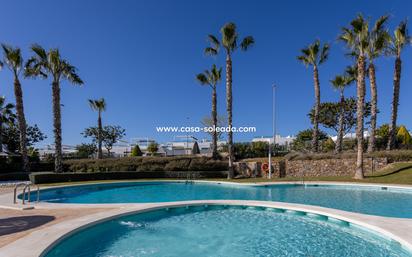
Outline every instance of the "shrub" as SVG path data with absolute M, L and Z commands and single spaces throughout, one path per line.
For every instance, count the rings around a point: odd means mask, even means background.
M 395 162 L 412 161 L 412 150 L 394 150 L 390 151 L 382 151 L 371 153 L 366 156 L 379 158 L 380 157 L 384 157 L 388 158 L 388 162 Z
M 147 151 L 152 155 L 154 155 L 158 150 L 159 149 L 159 145 L 157 143 L 153 142 L 149 144 L 147 148 Z
M 295 160 L 310 160 L 333 159 L 347 159 L 356 158 L 356 152 L 344 152 L 340 154 L 328 153 L 311 153 L 291 152 L 285 156 L 285 159 L 290 160 L 288 161 Z M 412 150 L 394 150 L 390 151 L 380 151 L 372 153 L 366 154 L 365 153 L 364 158 L 388 158 L 388 162 L 412 161 Z
M 322 142 L 322 151 L 327 152 L 333 151 L 335 148 L 335 143 L 332 139 L 332 138 L 329 137 L 328 139 Z
M 64 168 L 66 172 L 99 172 L 122 171 L 176 171 L 199 170 L 219 170 L 217 171 L 227 170 L 227 162 L 224 161 L 214 160 L 204 157 L 182 156 L 180 157 L 135 157 L 113 158 L 103 159 L 99 160 L 95 159 L 69 160 L 64 161 Z
M 7 173 L 22 172 L 22 160 L 20 156 L 14 156 L 12 157 L 7 158 L 3 157 L 0 157 L 0 173 Z M 30 158 L 30 169 L 32 172 L 45 171 L 53 171 L 54 169 L 54 162 L 39 161 L 35 159 Z
M 135 145 L 132 150 L 131 155 L 132 156 L 136 157 L 138 156 L 142 156 L 142 153 L 140 149 L 139 145 Z
M 311 128 L 306 130 L 300 131 L 296 136 L 291 145 L 293 150 L 297 151 L 301 151 L 310 150 L 311 148 L 311 142 L 313 133 Z M 318 141 L 319 139 L 320 143 L 325 140 L 329 138 L 328 137 L 326 133 L 320 130 L 319 129 L 318 137 Z
M 61 173 L 45 172 L 33 173 L 29 175 L 30 181 L 36 184 L 52 183 L 67 182 L 82 181 L 101 180 L 132 179 L 175 178 L 186 178 L 185 174 L 181 174 L 181 171 L 149 171 L 143 172 L 129 171 L 124 172 L 107 172 L 79 173 L 71 172 Z M 223 178 L 227 176 L 227 171 L 199 171 L 196 175 L 197 178 Z

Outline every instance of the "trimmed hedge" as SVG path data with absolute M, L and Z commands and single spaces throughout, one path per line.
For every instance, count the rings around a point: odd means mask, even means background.
M 17 180 L 28 181 L 29 179 L 29 173 L 23 172 L 12 172 L 10 173 L 0 173 L 0 181 L 8 181 L 13 180 L 11 181 Z
M 177 178 L 186 179 L 187 171 L 147 171 L 143 172 L 129 171 L 121 171 L 117 172 L 94 172 L 86 173 L 82 172 L 80 173 L 68 172 L 64 173 L 42 172 L 32 173 L 29 175 L 31 183 L 38 184 L 50 183 L 67 182 L 83 181 L 102 180 L 110 180 L 133 179 L 142 179 L 165 178 Z M 195 178 L 223 178 L 227 177 L 227 171 L 195 171 Z
M 5 173 L 22 172 L 22 160 L 20 156 L 16 156 L 8 158 L 0 157 L 0 174 Z M 30 164 L 30 169 L 32 172 L 45 171 L 53 171 L 54 169 L 54 164 L 53 162 L 37 161 L 31 161 Z
M 185 157 L 134 157 L 112 158 L 99 160 L 95 159 L 68 160 L 64 162 L 64 170 L 67 172 L 98 172 L 121 171 L 136 171 L 140 172 L 151 171 L 222 171 L 228 171 L 228 164 L 226 161 L 214 160 L 204 157 L 183 156 Z

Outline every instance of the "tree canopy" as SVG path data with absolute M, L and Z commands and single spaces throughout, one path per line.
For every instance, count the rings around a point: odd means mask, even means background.
M 108 125 L 103 127 L 102 134 L 102 142 L 108 153 L 110 157 L 110 152 L 113 147 L 114 144 L 116 143 L 126 135 L 125 133 L 125 129 L 117 125 Z M 86 128 L 82 134 L 85 138 L 91 138 L 93 143 L 93 144 L 97 144 L 98 140 L 98 128 L 96 127 L 88 127 L 90 128 Z
M 340 108 L 341 106 L 339 102 L 325 102 L 320 104 L 319 119 L 319 123 L 326 128 L 331 129 L 338 133 L 339 129 L 339 120 Z M 345 135 L 350 132 L 356 124 L 356 98 L 346 98 L 344 104 L 344 125 L 343 129 Z M 368 101 L 365 105 L 365 109 L 364 116 L 366 118 L 370 116 L 371 112 L 371 105 Z M 313 124 L 314 113 L 314 109 L 313 107 L 308 116 Z

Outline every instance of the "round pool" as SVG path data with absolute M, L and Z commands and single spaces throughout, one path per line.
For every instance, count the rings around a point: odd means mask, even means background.
M 120 256 L 124 257 L 139 256 L 167 256 L 171 257 L 212 256 L 236 257 L 243 256 L 326 256 L 335 257 L 350 256 L 373 257 L 394 256 L 401 257 L 412 256 L 408 250 L 402 247 L 399 243 L 347 222 L 320 215 L 282 209 L 240 206 L 191 206 L 163 209 L 125 216 L 100 223 L 74 233 L 56 244 L 42 256 L 49 257 L 78 257 L 82 256 L 93 257 L 111 257 Z
M 41 200 L 56 203 L 132 203 L 165 202 L 192 200 L 250 200 L 273 201 L 314 205 L 360 213 L 383 216 L 405 218 L 412 218 L 412 190 L 389 187 L 367 186 L 336 185 L 296 184 L 286 184 L 266 186 L 235 185 L 231 184 L 205 183 L 153 182 L 128 182 L 122 183 L 93 184 L 46 189 L 41 191 Z

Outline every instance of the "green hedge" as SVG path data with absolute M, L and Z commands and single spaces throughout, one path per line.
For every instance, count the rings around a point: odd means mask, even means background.
M 183 156 L 185 157 L 134 157 L 114 158 L 97 160 L 95 159 L 69 160 L 64 162 L 64 168 L 66 172 L 98 172 L 121 171 L 137 171 L 141 172 L 148 171 L 186 171 L 190 170 L 195 171 L 228 171 L 228 163 L 225 161 L 215 160 L 205 157 Z
M 8 158 L 2 157 L 0 157 L 0 174 L 5 173 L 23 172 L 22 171 L 22 160 L 20 156 L 16 156 Z M 35 161 L 31 161 L 30 164 L 30 169 L 32 172 L 43 171 L 53 171 L 54 169 L 54 164 L 53 162 Z
M 133 179 L 142 179 L 165 178 L 177 178 L 186 179 L 187 171 L 146 171 L 142 172 L 130 171 L 122 171 L 120 172 L 92 172 L 88 173 L 80 172 L 75 173 L 73 172 L 60 173 L 46 172 L 42 172 L 32 173 L 29 175 L 30 181 L 36 184 L 52 183 L 67 182 L 84 181 L 101 180 L 110 180 Z M 227 171 L 195 171 L 195 178 L 223 178 L 227 177 Z
M 29 180 L 29 173 L 23 172 L 13 172 L 9 173 L 0 173 L 0 181 L 8 181 L 12 180 L 12 181 L 16 180 L 20 180 L 25 181 Z

